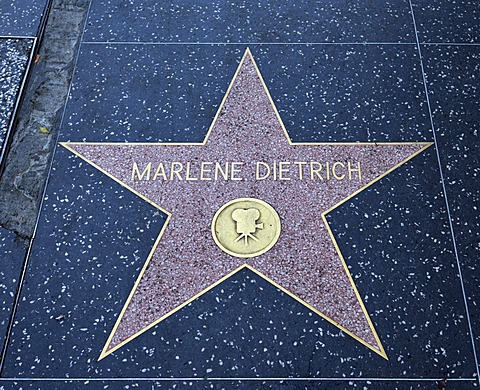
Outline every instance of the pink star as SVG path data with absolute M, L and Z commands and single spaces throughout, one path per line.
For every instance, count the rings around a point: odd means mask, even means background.
M 326 214 L 428 147 L 432 143 L 348 143 L 300 144 L 291 142 L 253 58 L 247 49 L 204 142 L 200 144 L 62 143 L 65 147 L 167 214 L 168 218 L 122 310 L 101 354 L 100 360 L 246 266 L 384 358 L 386 354 L 325 217 Z M 270 204 L 281 218 L 281 230 L 278 242 L 264 254 L 249 258 L 241 258 L 227 254 L 217 246 L 212 236 L 211 228 L 213 216 L 224 204 L 236 198 L 256 198 Z

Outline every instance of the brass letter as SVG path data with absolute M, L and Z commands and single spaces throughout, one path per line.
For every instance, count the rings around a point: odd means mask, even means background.
M 290 168 L 289 167 L 285 168 L 284 169 L 284 165 L 290 165 L 290 162 L 279 162 L 279 180 L 292 180 L 288 177 L 283 177 L 283 173 L 289 172 Z
M 256 165 L 256 180 L 263 180 L 270 176 L 270 168 L 268 164 L 264 162 L 260 162 L 259 160 Z M 262 164 L 266 169 L 267 170 L 266 173 L 263 177 L 260 177 L 260 164 Z
M 170 180 L 173 180 L 175 174 L 177 176 L 179 180 L 183 180 L 181 176 L 180 177 L 180 173 L 183 169 L 183 164 L 179 162 L 172 162 L 171 165 Z M 177 167 L 179 168 L 174 168 Z
M 308 164 L 305 162 L 294 162 L 295 165 L 298 165 L 298 169 L 299 177 L 300 180 L 303 180 L 303 165 Z
M 319 172 L 322 170 L 322 164 L 318 162 L 310 162 L 310 172 L 311 180 L 314 180 L 314 172 L 323 182 L 323 177 L 321 176 Z M 318 168 L 314 169 L 314 165 L 318 166 L 316 167 Z
M 218 174 L 219 170 L 222 176 L 223 176 L 224 180 L 228 180 L 228 163 L 229 162 L 225 163 L 225 171 L 222 170 L 220 163 L 216 162 L 215 165 L 215 173 L 214 177 L 216 181 L 218 178 Z
M 151 166 L 151 162 L 149 162 L 143 172 L 140 174 L 137 163 L 135 162 L 133 163 L 131 179 L 133 182 L 135 179 L 135 173 L 138 177 L 138 180 L 142 180 L 145 175 L 146 177 L 145 181 L 146 180 L 150 180 L 150 174 Z
M 236 165 L 242 165 L 245 163 L 239 162 L 232 162 L 231 165 L 231 180 L 234 180 L 239 181 L 244 180 L 240 177 L 235 177 L 235 173 L 239 173 L 241 170 L 241 168 L 236 168 Z
M 345 165 L 341 162 L 335 162 L 333 165 L 332 170 L 333 176 L 338 180 L 343 180 L 345 178 L 345 174 L 339 175 L 337 175 L 336 171 L 336 167 L 339 165 L 345 168 Z
M 210 164 L 212 164 L 212 162 L 202 162 L 201 165 L 200 176 L 200 180 L 212 180 L 211 177 L 204 177 L 204 173 L 209 172 L 211 172 L 211 170 L 205 168 L 205 165 Z
M 187 162 L 186 165 L 186 180 L 189 181 L 194 181 L 198 179 L 195 177 L 190 177 L 190 167 L 191 163 L 189 162 Z
M 158 165 L 157 169 L 154 175 L 153 180 L 156 180 L 157 178 L 157 176 L 162 176 L 163 180 L 167 180 L 167 178 L 164 167 L 162 162 L 161 161 Z
M 352 172 L 357 172 L 358 174 L 358 180 L 362 180 L 361 171 L 361 165 L 359 161 L 357 164 L 358 169 L 352 169 L 351 166 L 350 162 L 348 162 L 349 180 L 352 180 Z

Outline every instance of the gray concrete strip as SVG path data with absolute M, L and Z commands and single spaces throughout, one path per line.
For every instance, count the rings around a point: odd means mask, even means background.
M 90 0 L 69 1 L 65 0 L 54 0 L 46 26 L 44 38 L 39 50 L 38 62 L 34 66 L 8 154 L 6 158 L 6 166 L 0 181 L 0 226 L 15 233 L 22 238 L 28 239 L 32 237 L 41 198 L 47 177 L 51 158 L 57 136 L 73 73 L 75 60 Z

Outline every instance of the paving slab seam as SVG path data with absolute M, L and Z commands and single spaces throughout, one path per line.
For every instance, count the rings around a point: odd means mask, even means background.
M 460 43 L 454 42 L 420 42 L 420 45 L 431 46 L 469 46 L 476 47 L 480 46 L 480 43 L 464 43 L 458 42 Z
M 457 265 L 464 303 L 470 336 L 477 375 L 478 382 L 480 385 L 480 369 L 476 349 L 475 339 L 470 318 L 470 311 L 468 305 L 461 267 L 455 236 L 455 232 L 451 216 L 450 207 L 447 194 L 438 146 L 429 95 L 421 49 L 421 44 L 419 43 L 417 26 L 412 3 L 412 0 L 409 0 L 417 43 L 420 65 L 423 81 L 427 105 L 435 147 L 436 154 L 439 168 L 440 178 L 442 185 L 442 191 L 445 201 L 446 208 L 449 226 L 452 240 L 453 248 Z
M 282 377 L 227 377 L 223 378 L 215 377 L 210 378 L 200 377 L 168 377 L 170 378 L 154 377 L 147 378 L 143 377 L 132 377 L 120 378 L 116 377 L 112 378 L 100 377 L 95 378 L 91 377 L 77 378 L 50 378 L 40 377 L 38 378 L 0 378 L 1 381 L 17 381 L 21 382 L 30 381 L 37 381 L 41 382 L 58 381 L 70 382 L 83 381 L 90 381 L 94 382 L 109 381 L 117 382 L 128 381 L 137 381 L 141 382 L 158 381 L 166 382 L 179 381 L 196 381 L 200 382 L 211 381 L 293 381 L 350 381 L 361 382 L 365 381 L 378 382 L 437 382 L 446 378 L 392 378 L 370 377 L 361 378 L 357 377 L 300 377 L 296 378 Z M 474 382 L 477 378 L 448 378 L 448 382 Z
M 264 46 L 268 45 L 277 46 L 283 45 L 302 46 L 327 46 L 331 45 L 348 46 L 369 46 L 380 45 L 403 46 L 418 45 L 414 42 L 410 43 L 411 42 L 152 42 L 130 41 L 85 41 L 81 44 L 96 45 L 144 45 L 148 46 L 163 45 L 167 46 L 180 45 L 228 45 L 232 46 L 237 45 L 255 45 Z M 480 46 L 480 43 L 445 42 L 419 42 L 420 45 L 431 46 L 470 46 L 475 47 Z
M 8 35 L 0 35 L 0 39 L 32 39 L 36 38 L 36 36 L 32 36 Z
M 46 175 L 46 180 L 41 195 L 33 231 L 32 236 L 29 242 L 27 253 L 25 257 L 19 282 L 11 312 L 3 349 L 0 356 L 0 380 L 3 380 L 2 375 L 4 368 L 9 344 L 14 323 L 14 320 L 20 300 L 22 288 L 24 283 L 31 253 L 39 222 L 41 216 L 48 185 L 48 179 L 50 176 L 52 170 L 54 158 L 60 132 L 58 130 L 54 143 L 48 169 Z M 73 79 L 80 50 L 79 51 L 80 45 L 79 44 L 73 62 L 73 69 L 66 97 L 68 99 L 72 85 Z M 91 4 L 91 0 L 90 1 L 87 12 L 84 18 L 84 25 L 78 43 L 80 43 L 83 36 L 88 18 L 88 14 Z M 61 124 L 65 115 L 66 101 L 65 102 L 60 121 Z M 48 3 L 51 5 L 53 0 Z M 50 7 L 47 9 L 50 11 Z
M 348 46 L 355 45 L 362 46 L 373 45 L 371 46 L 380 45 L 393 45 L 412 46 L 417 44 L 414 42 L 256 42 L 252 41 L 240 42 L 197 42 L 199 41 L 191 42 L 153 42 L 131 41 L 85 41 L 81 44 L 104 45 L 153 45 L 151 46 L 160 45 L 170 46 L 179 45 L 204 45 L 208 46 L 213 45 L 228 45 L 232 46 L 239 45 L 247 46 L 252 45 L 274 45 L 278 46 L 287 45 L 310 46 L 333 45 Z

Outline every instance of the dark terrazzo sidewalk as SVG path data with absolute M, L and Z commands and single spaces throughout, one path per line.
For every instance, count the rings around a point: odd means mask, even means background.
M 17 238 L 15 234 L 0 227 L 0 251 L 2 262 L 2 266 L 0 270 L 0 300 L 1 304 L 0 319 L 0 339 L 5 340 L 10 322 L 10 318 L 16 295 L 19 281 L 21 277 L 23 263 L 27 250 L 25 243 L 20 242 Z

